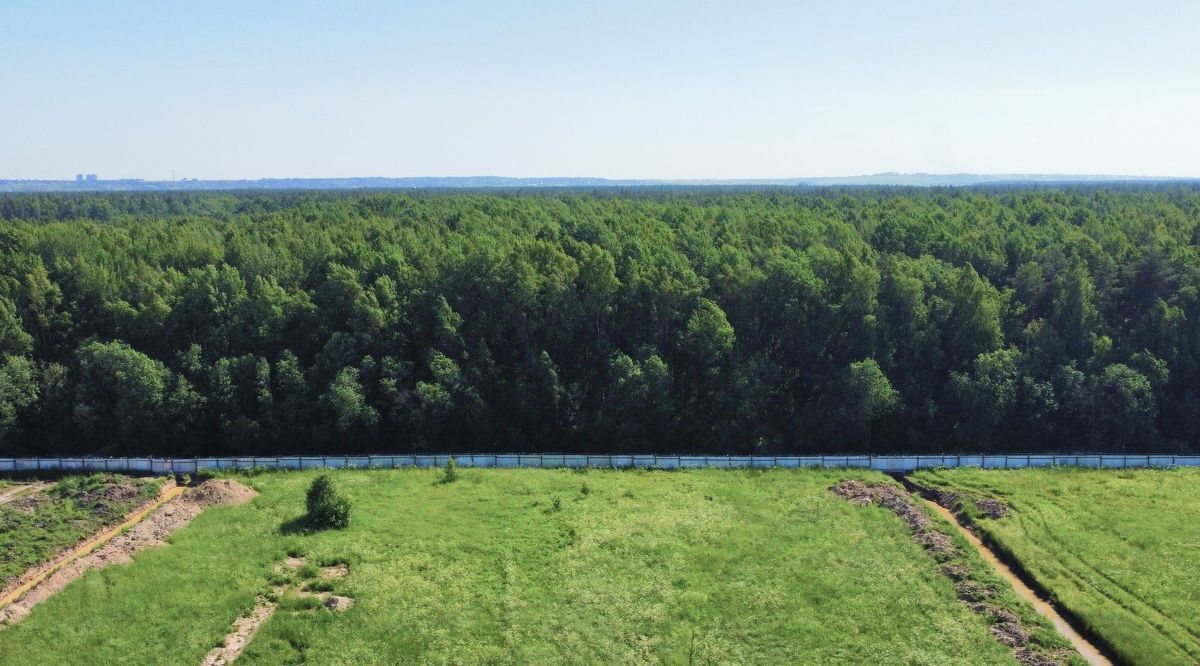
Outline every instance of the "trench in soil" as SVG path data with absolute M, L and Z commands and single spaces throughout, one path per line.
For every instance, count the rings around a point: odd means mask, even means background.
M 1075 650 L 1092 666 L 1112 666 L 1113 662 L 1104 652 L 1086 638 L 1055 606 L 1052 602 L 1041 596 L 1011 567 L 994 551 L 962 523 L 956 515 L 948 509 L 924 497 L 921 493 L 924 489 L 914 484 L 905 477 L 900 480 L 913 491 L 913 495 L 952 525 L 994 570 L 1002 578 L 1010 584 L 1018 596 L 1026 601 L 1041 615 L 1048 619 L 1062 636 L 1067 639 Z

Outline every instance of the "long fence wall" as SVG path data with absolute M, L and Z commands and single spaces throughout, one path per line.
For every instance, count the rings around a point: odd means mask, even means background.
M 1033 455 L 801 456 L 600 455 L 562 454 L 440 454 L 435 455 L 303 456 L 182 458 L 0 458 L 0 473 L 111 471 L 156 474 L 191 473 L 206 470 L 441 467 L 453 456 L 460 467 L 499 468 L 647 468 L 655 469 L 734 468 L 853 468 L 892 472 L 907 472 L 919 469 L 965 467 L 1004 469 L 1063 466 L 1095 468 L 1200 467 L 1200 455 Z

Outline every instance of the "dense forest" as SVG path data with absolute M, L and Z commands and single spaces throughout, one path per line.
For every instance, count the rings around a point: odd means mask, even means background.
M 1200 443 L 1200 187 L 1177 185 L 1040 189 L 661 190 L 369 193 L 171 193 L 0 195 L 0 455 L 469 451 L 800 453 L 816 452 L 1197 451 Z

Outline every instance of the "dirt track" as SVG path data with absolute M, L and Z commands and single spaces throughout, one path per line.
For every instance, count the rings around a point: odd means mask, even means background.
M 18 580 L 17 586 L 0 599 L 0 626 L 17 622 L 30 612 L 32 607 L 52 596 L 91 569 L 131 562 L 134 554 L 146 548 L 163 545 L 170 534 L 188 524 L 207 507 L 217 504 L 239 504 L 249 501 L 257 493 L 239 483 L 228 480 L 210 480 L 195 488 L 166 487 L 158 499 L 134 512 L 122 524 L 93 535 L 51 562 L 26 572 Z

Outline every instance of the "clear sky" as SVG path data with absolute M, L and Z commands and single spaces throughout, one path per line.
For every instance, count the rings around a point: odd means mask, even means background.
M 96 172 L 103 178 L 220 178 L 471 175 L 660 178 L 764 178 L 901 172 L 1060 173 L 1200 176 L 1200 1 L 868 1 L 788 2 L 549 1 L 301 2 L 210 1 L 166 2 L 3 0 L 0 4 L 0 178 L 71 178 L 76 172 Z

